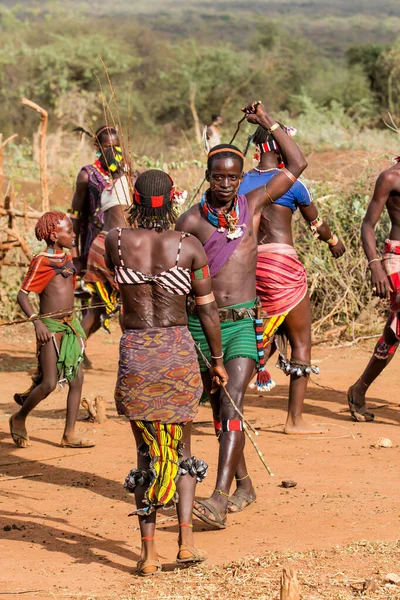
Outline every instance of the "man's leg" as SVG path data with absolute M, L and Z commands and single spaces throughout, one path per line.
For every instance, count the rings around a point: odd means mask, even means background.
M 311 307 L 308 292 L 303 299 L 286 317 L 284 324 L 291 348 L 291 361 L 310 364 L 311 356 Z M 324 430 L 306 423 L 303 418 L 302 414 L 305 394 L 308 382 L 308 376 L 291 374 L 290 377 L 288 411 L 287 418 L 284 430 L 285 434 L 312 434 L 323 433 Z
M 11 430 L 15 430 L 13 437 L 14 442 L 21 447 L 25 447 L 29 445 L 28 435 L 27 434 L 25 424 L 26 419 L 30 412 L 45 398 L 54 390 L 57 384 L 58 377 L 57 366 L 57 359 L 53 339 L 51 341 L 41 346 L 39 359 L 43 376 L 41 383 L 34 387 L 18 412 L 13 415 L 10 420 L 10 424 Z M 16 431 L 20 432 L 24 435 L 18 436 Z
M 372 356 L 366 368 L 359 379 L 349 388 L 348 393 L 349 402 L 355 405 L 356 409 L 354 412 L 353 418 L 360 421 L 373 420 L 373 415 L 369 418 L 365 415 L 366 401 L 365 396 L 367 391 L 370 386 L 391 361 L 397 349 L 400 342 L 390 327 L 393 317 L 391 314 L 386 324 L 382 336 L 376 345 Z
M 242 420 L 228 399 L 223 389 L 218 392 L 218 399 L 210 395 L 212 403 L 214 418 L 220 422 L 218 469 L 215 490 L 206 503 L 212 506 L 221 522 L 226 517 L 230 488 L 236 472 L 242 478 L 241 485 L 242 489 L 250 495 L 254 491 L 250 477 L 244 477 L 248 474 L 243 454 L 245 439 L 245 434 L 242 428 Z M 245 392 L 255 367 L 255 363 L 252 359 L 240 357 L 228 361 L 225 365 L 229 378 L 227 389 L 239 410 L 243 413 L 243 404 Z M 206 514 L 210 521 L 215 521 L 214 515 L 204 506 L 199 502 L 194 504 L 201 514 Z M 209 384 L 206 380 L 206 390 L 209 395 Z

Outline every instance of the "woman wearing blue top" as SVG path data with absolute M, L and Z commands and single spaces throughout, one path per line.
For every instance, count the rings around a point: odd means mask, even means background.
M 280 198 L 263 209 L 258 238 L 257 291 L 263 306 L 269 317 L 264 328 L 264 345 L 267 356 L 271 354 L 274 335 L 279 326 L 288 339 L 291 347 L 290 361 L 286 355 L 286 346 L 280 337 L 274 340 L 279 352 L 279 365 L 290 378 L 288 413 L 284 430 L 285 434 L 303 434 L 320 433 L 321 430 L 304 422 L 302 414 L 305 393 L 311 366 L 311 309 L 307 286 L 306 272 L 293 247 L 292 224 L 292 215 L 298 208 L 315 236 L 328 244 L 332 255 L 337 260 L 345 251 L 343 244 L 331 231 L 327 223 L 319 217 L 310 192 L 306 185 L 300 180 L 295 180 L 291 188 Z M 257 150 L 255 157 L 259 160 L 258 165 L 245 174 L 239 193 L 244 194 L 267 183 L 277 170 L 285 167 L 285 157 L 281 155 L 272 135 L 265 130 L 259 127 L 251 139 Z M 294 135 L 295 129 L 282 127 L 288 135 Z M 273 387 L 273 381 L 266 389 Z

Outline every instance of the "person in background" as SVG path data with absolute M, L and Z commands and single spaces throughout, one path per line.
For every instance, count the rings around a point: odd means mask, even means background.
M 361 376 L 348 390 L 348 402 L 351 416 L 354 421 L 363 422 L 373 421 L 375 415 L 367 410 L 365 395 L 371 385 L 392 360 L 400 342 L 400 157 L 396 157 L 394 166 L 382 172 L 377 179 L 374 191 L 361 227 L 361 238 L 371 274 L 371 281 L 372 293 L 381 298 L 390 300 L 390 313 L 382 335 L 375 347 L 374 352 L 367 366 Z M 386 206 L 391 225 L 388 239 L 386 239 L 382 258 L 378 253 L 374 230 Z
M 221 144 L 221 135 L 220 128 L 223 123 L 223 120 L 221 116 L 217 114 L 212 114 L 212 121 L 210 125 L 207 125 L 207 134 L 208 144 L 209 150 L 218 145 Z
M 304 267 L 301 263 L 293 246 L 292 217 L 298 208 L 316 238 L 328 244 L 331 255 L 337 260 L 344 253 L 345 249 L 341 241 L 331 231 L 328 224 L 319 216 L 310 191 L 302 180 L 298 179 L 282 196 L 263 209 L 258 234 L 258 253 L 256 277 L 256 288 L 263 307 L 268 316 L 263 333 L 264 348 L 267 356 L 277 345 L 279 353 L 279 366 L 290 377 L 288 411 L 284 432 L 288 434 L 311 434 L 322 433 L 321 429 L 305 422 L 302 415 L 305 394 L 309 376 L 312 368 L 317 371 L 316 367 L 311 367 L 311 307 L 307 285 L 307 275 Z M 247 194 L 254 189 L 267 184 L 286 164 L 279 147 L 271 134 L 262 127 L 258 127 L 251 139 L 256 148 L 255 158 L 260 162 L 246 173 L 239 189 L 239 193 Z M 282 131 L 290 137 L 294 136 L 295 130 L 281 126 Z M 268 391 L 274 385 L 271 379 L 266 386 L 260 386 L 260 390 Z M 291 347 L 291 356 L 289 361 L 287 355 L 287 337 Z M 280 335 L 274 336 L 278 330 Z

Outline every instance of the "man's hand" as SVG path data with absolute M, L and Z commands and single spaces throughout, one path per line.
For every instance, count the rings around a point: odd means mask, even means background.
M 389 280 L 380 262 L 377 261 L 370 264 L 371 274 L 371 279 L 372 291 L 374 295 L 383 298 L 389 298 L 392 291 Z
M 229 377 L 227 373 L 223 364 L 219 365 L 218 364 L 210 367 L 210 373 L 212 385 L 211 393 L 215 393 L 219 388 L 227 385 Z
M 245 114 L 247 121 L 253 124 L 260 124 L 260 118 L 265 115 L 265 110 L 261 102 L 262 101 L 253 101 L 245 107 L 241 109 Z
M 45 325 L 39 319 L 34 321 L 34 324 L 37 341 L 41 344 L 44 344 L 49 342 L 52 338 L 51 333 Z
M 337 259 L 343 255 L 346 250 L 344 245 L 340 239 L 338 239 L 338 243 L 333 246 L 329 246 L 329 249 L 332 255 L 335 259 Z

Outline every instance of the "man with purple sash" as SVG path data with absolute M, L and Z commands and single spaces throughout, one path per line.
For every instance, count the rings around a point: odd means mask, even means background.
M 276 142 L 285 158 L 286 169 L 280 170 L 266 185 L 247 194 L 238 196 L 237 192 L 243 176 L 244 156 L 238 148 L 229 144 L 216 146 L 209 152 L 206 175 L 210 186 L 203 196 L 200 203 L 192 207 L 179 218 L 176 229 L 191 233 L 202 242 L 208 258 L 212 279 L 212 289 L 219 308 L 221 327 L 224 364 L 229 376 L 229 382 L 226 389 L 236 405 L 233 407 L 223 388 L 211 395 L 212 382 L 207 374 L 207 364 L 212 357 L 206 341 L 200 331 L 197 314 L 189 315 L 188 325 L 197 347 L 204 388 L 211 402 L 215 428 L 219 443 L 218 471 L 215 490 L 209 499 L 195 502 L 194 514 L 201 520 L 220 529 L 225 528 L 227 512 L 240 512 L 257 498 L 247 468 L 243 454 L 245 440 L 242 419 L 244 396 L 257 364 L 262 362 L 262 356 L 258 350 L 254 324 L 258 322 L 255 307 L 256 298 L 255 279 L 257 256 L 257 236 L 262 209 L 286 192 L 306 167 L 306 161 L 295 143 L 265 110 L 260 102 L 254 102 L 243 109 L 249 122 L 260 125 L 272 133 Z M 236 489 L 230 497 L 230 487 L 235 477 Z

